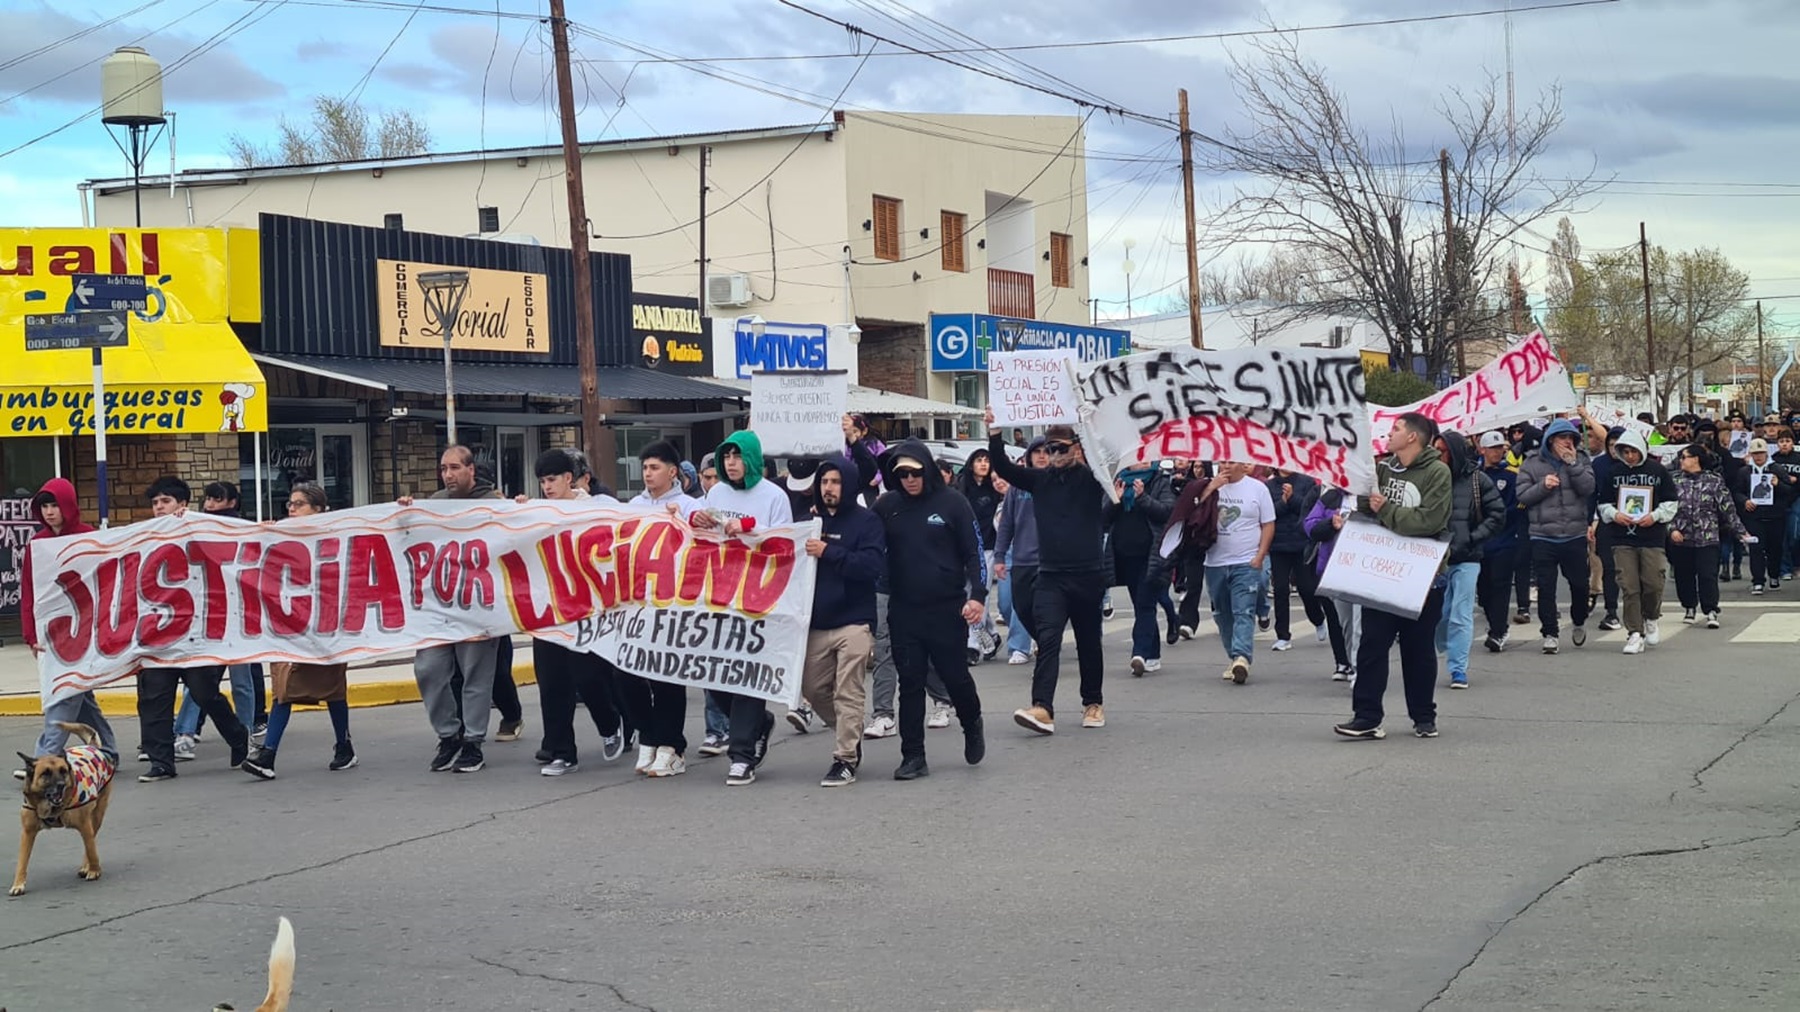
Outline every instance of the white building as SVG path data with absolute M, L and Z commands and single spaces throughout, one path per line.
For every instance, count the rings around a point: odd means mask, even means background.
M 1319 318 L 1281 323 L 1276 312 L 1266 303 L 1252 302 L 1202 308 L 1202 336 L 1208 350 L 1227 350 L 1256 347 L 1354 347 L 1387 356 L 1388 345 L 1385 335 L 1369 320 L 1358 318 Z M 1111 322 L 1107 325 L 1130 330 L 1133 350 L 1151 350 L 1190 346 L 1190 318 L 1185 310 Z
M 958 389 L 954 372 L 932 372 L 926 337 L 931 313 L 994 314 L 1072 324 L 1085 323 L 1088 294 L 1086 178 L 1081 120 L 1073 117 L 977 116 L 841 112 L 822 124 L 597 142 L 584 146 L 583 169 L 592 248 L 631 255 L 635 291 L 703 299 L 702 314 L 736 332 L 758 316 L 765 331 L 826 328 L 831 336 L 817 345 L 766 340 L 741 346 L 756 360 L 709 367 L 712 375 L 737 376 L 740 367 L 788 368 L 787 350 L 805 351 L 812 366 L 847 370 L 865 386 L 950 402 Z M 262 211 L 452 235 L 503 236 L 567 247 L 568 220 L 562 151 L 557 145 L 315 165 L 189 171 L 141 180 L 144 225 L 255 225 Z M 95 225 L 127 225 L 135 214 L 131 179 L 83 182 Z

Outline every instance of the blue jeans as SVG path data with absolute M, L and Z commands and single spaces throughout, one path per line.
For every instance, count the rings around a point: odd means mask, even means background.
M 1794 559 L 1800 555 L 1800 501 L 1796 501 L 1789 511 L 1786 523 L 1786 546 L 1788 557 L 1782 561 L 1782 578 L 1786 579 L 1792 576 L 1794 569 Z
M 729 714 L 726 708 L 730 703 L 721 704 L 714 690 L 707 690 L 703 692 L 704 700 L 704 724 L 706 733 L 716 735 L 722 738 L 729 734 Z
M 248 730 L 254 730 L 252 723 L 254 716 L 254 688 L 251 679 L 261 677 L 260 666 L 249 664 L 236 664 L 229 667 L 233 711 Z M 203 714 L 198 704 L 193 701 L 191 695 L 184 693 L 182 702 L 175 719 L 174 732 L 177 736 L 197 734 Z
M 1253 646 L 1259 593 L 1264 586 L 1262 572 L 1245 563 L 1223 567 L 1205 566 L 1205 581 L 1213 616 L 1228 657 L 1233 659 L 1241 657 L 1248 661 L 1253 660 Z
M 46 707 L 44 711 L 44 728 L 36 745 L 34 756 L 57 755 L 65 749 L 69 733 L 54 725 L 57 721 L 86 724 L 98 732 L 102 748 L 117 755 L 118 751 L 113 731 L 103 714 L 92 691 L 87 691 L 66 697 Z
M 1270 593 L 1272 581 L 1272 561 L 1266 558 L 1258 575 L 1259 581 L 1256 592 L 1256 618 L 1261 619 L 1271 618 L 1272 600 Z
M 1454 675 L 1467 675 L 1475 618 L 1475 595 L 1481 564 L 1477 561 L 1449 565 L 1446 574 L 1446 583 L 1441 618 L 1436 629 L 1436 648 L 1438 653 L 1446 655 L 1448 670 Z
M 1006 561 L 1008 568 L 1008 577 L 998 581 L 998 602 L 1001 612 L 1007 616 L 1008 622 L 1007 648 L 1009 653 L 1020 652 L 1029 655 L 1033 648 L 1032 636 L 1015 612 L 1011 592 L 1011 575 L 1012 555 L 1009 551 Z

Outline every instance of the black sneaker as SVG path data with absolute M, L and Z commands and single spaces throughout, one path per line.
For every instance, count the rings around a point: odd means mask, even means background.
M 1334 726 L 1333 730 L 1338 735 L 1349 738 L 1368 739 L 1380 739 L 1385 738 L 1385 732 L 1379 722 L 1356 719 L 1352 721 Z
M 230 758 L 229 769 L 239 769 L 249 753 L 251 747 L 247 731 L 244 737 L 239 743 L 230 746 Z
M 1768 581 L 1768 588 L 1771 590 L 1779 589 L 1781 581 L 1779 577 L 1771 576 Z
M 534 756 L 535 761 L 541 764 L 547 764 L 553 760 L 553 756 L 551 752 L 548 748 L 540 747 L 536 752 Z
M 1501 637 L 1495 635 L 1491 633 L 1484 638 L 1484 644 L 1487 650 L 1497 653 L 1502 651 L 1504 644 Z
M 1597 628 L 1603 631 L 1615 631 L 1622 628 L 1622 620 L 1616 615 L 1608 614 L 1603 619 Z
M 1434 738 L 1440 736 L 1435 722 L 1423 722 L 1414 724 L 1413 732 L 1417 738 Z
M 1268 631 L 1271 627 L 1273 619 L 1269 616 L 1258 616 L 1257 620 L 1258 628 L 1263 631 Z
M 258 747 L 240 764 L 240 768 L 249 775 L 260 779 L 271 780 L 276 778 L 275 764 L 276 752 L 265 747 Z
M 508 742 L 517 740 L 522 736 L 523 722 L 521 717 L 515 720 L 502 720 L 495 736 L 495 742 Z
M 358 765 L 359 761 L 351 741 L 347 739 L 334 745 L 334 753 L 331 761 L 328 765 L 328 770 L 334 772 L 346 770 Z
M 856 782 L 855 770 L 853 766 L 840 760 L 835 760 L 826 776 L 820 782 L 821 787 L 833 787 L 846 786 Z
M 462 743 L 459 738 L 442 738 L 439 743 L 435 756 L 429 767 L 432 772 L 446 772 L 451 770 L 455 765 Z
M 484 757 L 480 743 L 474 742 L 465 742 L 462 746 L 453 766 L 453 773 L 472 773 L 481 771 L 485 765 Z
M 139 776 L 138 781 L 142 783 L 154 783 L 173 779 L 178 775 L 173 767 L 153 763 L 147 772 Z
M 965 741 L 965 761 L 970 765 L 978 765 L 985 756 L 985 748 L 984 725 L 981 717 L 977 716 L 972 720 L 964 725 L 963 730 Z
M 1165 642 L 1170 645 L 1178 643 L 1180 639 L 1180 628 L 1177 622 L 1170 622 L 1165 637 Z
M 929 776 L 928 764 L 923 756 L 906 758 L 894 773 L 894 780 L 909 781 Z

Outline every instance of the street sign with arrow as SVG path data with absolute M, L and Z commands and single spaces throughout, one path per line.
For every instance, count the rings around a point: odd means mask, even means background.
M 24 316 L 25 349 L 29 351 L 68 350 L 87 348 L 125 347 L 128 343 L 127 313 L 121 311 L 31 315 Z
M 71 277 L 73 297 L 70 308 L 80 311 L 125 311 L 146 312 L 148 307 L 148 288 L 146 278 L 141 275 L 120 275 L 76 274 Z

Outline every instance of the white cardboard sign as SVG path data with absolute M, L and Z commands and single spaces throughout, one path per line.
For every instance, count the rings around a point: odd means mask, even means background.
M 1318 588 L 1319 595 L 1344 600 L 1415 620 L 1422 610 L 1449 545 L 1444 541 L 1396 534 L 1365 515 L 1352 514 L 1340 531 Z
M 988 394 L 996 426 L 1042 426 L 1054 424 L 1074 424 L 1078 421 L 1076 393 L 1067 363 L 1078 362 L 1077 354 L 1072 348 L 1013 352 L 991 352 L 988 357 Z
M 848 402 L 848 378 L 846 372 L 756 372 L 751 378 L 750 428 L 759 436 L 765 457 L 804 456 L 824 456 L 843 452 L 844 439 L 841 424 Z

